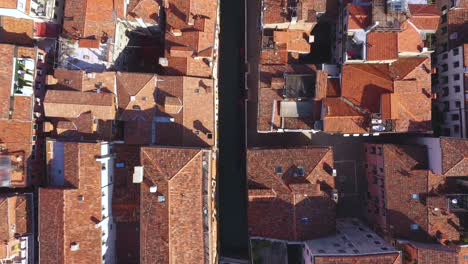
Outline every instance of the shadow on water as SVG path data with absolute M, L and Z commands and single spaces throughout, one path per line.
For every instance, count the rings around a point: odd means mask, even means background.
M 246 189 L 245 154 L 244 116 L 243 105 L 238 103 L 242 101 L 244 89 L 241 72 L 241 51 L 244 35 L 244 1 L 238 1 L 222 0 L 220 7 L 221 19 L 219 73 L 219 95 L 220 103 L 219 126 L 219 191 L 220 230 L 219 237 L 221 245 L 221 255 L 226 256 L 235 256 L 248 257 L 248 245 L 246 207 L 247 198 Z

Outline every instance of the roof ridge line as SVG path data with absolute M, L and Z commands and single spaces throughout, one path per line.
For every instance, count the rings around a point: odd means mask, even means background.
M 179 173 L 189 165 L 203 150 L 204 149 L 200 149 L 184 166 L 171 177 L 168 179 L 168 183 L 169 182 L 178 175 L 179 175 Z

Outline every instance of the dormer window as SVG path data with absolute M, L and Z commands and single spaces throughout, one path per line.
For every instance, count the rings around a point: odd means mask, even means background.
M 299 177 L 303 177 L 305 176 L 305 172 L 303 167 L 302 166 L 298 166 L 296 170 L 296 175 Z
M 276 166 L 275 171 L 276 174 L 282 174 L 283 173 L 283 169 L 281 165 L 277 165 L 279 166 Z
M 132 108 L 133 110 L 140 111 L 141 109 L 142 108 L 138 105 L 133 105 Z

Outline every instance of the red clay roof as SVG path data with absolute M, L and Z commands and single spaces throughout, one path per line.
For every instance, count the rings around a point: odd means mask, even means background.
M 263 2 L 263 24 L 270 24 L 289 23 L 291 15 L 285 10 L 287 7 L 287 2 L 279 0 L 268 0 Z M 326 6 L 326 0 L 300 0 L 297 4 L 297 15 L 299 21 L 311 22 L 315 22 L 315 18 L 316 12 L 325 12 Z
M 273 32 L 274 36 L 274 42 L 279 43 L 285 43 L 286 45 L 286 49 L 288 52 L 309 53 L 311 50 L 311 46 L 306 39 L 307 35 L 304 31 L 300 30 L 294 30 L 278 31 L 276 30 Z
M 414 146 L 392 145 L 383 145 L 385 184 L 386 215 L 387 223 L 391 231 L 397 237 L 401 237 L 416 240 L 422 240 L 426 239 L 425 235 L 428 231 L 428 222 L 427 209 L 419 200 L 410 198 L 412 194 L 422 194 L 427 193 L 428 177 L 427 152 L 424 147 Z M 412 224 L 418 224 L 420 228 L 416 231 L 410 229 Z
M 115 22 L 113 16 L 113 0 L 75 0 L 73 1 L 66 1 L 64 10 L 63 35 L 67 37 L 80 38 L 84 38 L 93 37 L 98 40 L 105 35 L 113 38 L 115 33 Z
M 44 100 L 44 107 L 45 115 L 48 117 L 76 118 L 83 113 L 91 111 L 97 119 L 108 120 L 115 119 L 114 94 L 102 92 L 101 93 L 91 92 L 84 92 L 60 90 L 48 90 Z
M 390 60 L 398 58 L 398 34 L 395 32 L 371 32 L 367 34 L 367 41 L 366 45 L 367 49 L 366 54 L 367 52 L 367 60 Z
M 431 30 L 436 31 L 439 26 L 440 15 L 441 15 L 437 5 L 412 4 L 409 4 L 408 7 L 411 15 L 410 20 L 419 30 Z
M 203 203 L 202 191 L 210 176 L 203 173 L 203 166 L 204 160 L 209 159 L 210 152 L 191 148 L 167 148 L 145 147 L 141 149 L 141 163 L 144 167 L 144 179 L 141 185 L 140 215 L 140 262 L 144 264 L 149 263 L 190 263 L 205 262 L 208 252 L 205 251 L 206 241 L 204 228 L 206 228 L 204 221 L 203 210 L 207 205 Z M 157 193 L 150 193 L 149 187 L 157 185 Z M 157 200 L 165 197 L 165 201 Z
M 102 220 L 101 195 L 101 163 L 96 161 L 96 157 L 101 155 L 101 143 L 85 143 L 63 142 L 64 148 L 64 162 L 63 173 L 65 177 L 65 181 L 71 183 L 70 187 L 39 188 L 39 243 L 40 263 L 61 263 L 76 262 L 97 263 L 102 261 L 101 250 L 101 229 L 96 227 L 96 223 Z M 73 252 L 69 246 L 74 242 L 79 242 L 79 250 Z M 78 195 L 84 195 L 84 202 L 77 199 Z M 51 164 L 50 170 L 57 170 Z
M 442 137 L 440 140 L 442 155 L 442 173 L 446 176 L 464 176 L 468 174 L 468 140 L 464 139 L 453 138 L 449 138 Z
M 249 229 L 249 235 L 289 240 L 303 240 L 320 237 L 333 233 L 335 229 L 335 203 L 330 197 L 330 192 L 334 187 L 334 180 L 331 171 L 333 167 L 333 154 L 330 148 L 293 148 L 289 149 L 251 149 L 247 151 L 247 165 L 249 192 L 248 219 Z M 299 166 L 304 170 L 304 176 L 297 176 Z M 258 191 L 265 191 L 268 190 L 268 195 L 261 195 Z M 279 165 L 281 172 L 277 173 Z
M 1 16 L 0 19 L 1 28 L 0 33 L 0 42 L 5 43 L 16 44 L 21 45 L 32 46 L 33 42 L 33 35 L 34 21 L 30 19 L 22 19 L 13 17 L 5 16 Z
M 351 256 L 314 256 L 314 264 L 336 264 L 341 263 L 364 264 L 401 264 L 401 259 L 400 254 L 396 253 L 391 253 L 387 254 L 375 254 L 371 255 Z
M 166 42 L 166 48 L 165 55 L 169 62 L 167 75 L 187 75 L 192 76 L 207 77 L 211 76 L 211 67 L 208 62 L 201 59 L 194 60 L 198 56 L 207 58 L 211 60 L 215 37 L 215 24 L 217 17 L 217 1 L 213 0 L 193 1 L 195 0 L 174 0 L 169 3 L 169 8 L 166 9 L 166 21 L 168 34 L 165 34 Z M 170 52 L 172 48 L 179 46 L 187 47 L 194 52 L 194 57 L 188 57 L 184 58 L 172 56 Z M 180 31 L 181 35 L 170 33 L 175 30 Z
M 404 21 L 401 25 L 401 29 L 402 31 L 397 33 L 398 37 L 398 52 L 421 52 L 423 47 L 424 47 L 424 44 L 422 40 L 421 35 L 415 28 L 412 24 L 407 21 Z
M 159 22 L 159 18 L 160 6 L 158 1 L 154 0 L 131 0 L 127 7 L 129 11 L 127 13 L 127 19 L 129 20 L 137 18 L 142 19 L 145 23 L 152 24 L 156 24 Z
M 2 153 L 4 154 L 17 156 L 16 155 L 22 156 L 25 162 L 29 159 L 31 154 L 32 136 L 32 123 L 29 121 L 3 120 L 3 118 L 0 122 L 0 139 L 1 145 L 7 149 L 6 153 Z M 23 165 L 23 172 L 14 175 L 16 176 L 10 180 L 12 180 L 11 185 L 15 187 L 25 187 L 29 184 L 28 179 L 29 171 L 27 170 L 27 166 Z
M 35 49 L 31 47 L 23 47 L 7 44 L 0 44 L 0 55 L 3 59 L 4 64 L 0 70 L 0 86 L 5 88 L 0 90 L 0 119 L 8 119 L 10 114 L 9 113 L 10 108 L 14 109 L 13 110 L 14 118 L 31 120 L 31 105 L 28 106 L 26 101 L 31 99 L 19 98 L 17 103 L 13 101 L 13 105 L 10 105 L 12 101 L 10 99 L 12 85 L 13 85 L 12 81 L 14 70 L 14 57 L 19 58 L 23 57 L 28 58 L 33 58 L 35 55 Z M 15 99 L 19 97 L 20 96 L 15 96 Z M 22 106 L 21 108 L 18 106 Z
M 371 8 L 367 6 L 363 6 L 351 4 L 348 4 L 348 10 L 349 14 L 348 19 L 348 30 L 351 29 L 364 29 L 370 25 L 371 21 Z
M 104 92 L 113 93 L 115 88 L 115 72 L 87 73 L 82 70 L 69 70 L 61 68 L 57 68 L 54 72 L 54 83 L 51 88 L 58 90 L 67 90 L 90 91 L 95 91 L 99 88 Z
M 448 32 L 447 36 L 448 38 L 449 49 L 457 47 L 465 43 L 468 43 L 468 25 L 466 21 L 468 21 L 468 8 L 456 8 L 448 11 L 447 16 L 448 16 L 447 21 Z M 453 36 L 456 35 L 456 38 L 450 39 L 450 36 Z

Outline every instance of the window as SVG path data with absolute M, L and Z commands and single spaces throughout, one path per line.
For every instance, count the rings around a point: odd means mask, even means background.
M 124 168 L 125 167 L 125 163 L 123 162 L 117 162 L 116 164 L 116 168 Z
M 412 194 L 411 196 L 413 200 L 419 200 L 419 194 Z
M 452 121 L 460 120 L 459 119 L 459 114 L 452 114 L 451 117 Z
M 441 28 L 441 32 L 444 34 L 447 33 L 447 27 L 445 26 Z
M 443 134 L 446 136 L 450 136 L 451 134 L 450 128 L 444 128 L 443 130 Z
M 410 230 L 414 230 L 414 231 L 419 229 L 419 225 L 415 224 L 411 224 L 410 228 L 412 229 Z
M 443 111 L 449 111 L 449 101 L 444 101 L 443 104 L 444 104 L 444 108 Z
M 448 96 L 449 93 L 448 88 L 449 87 L 444 87 L 442 90 L 442 96 Z
M 459 55 L 459 49 L 458 48 L 454 48 L 453 50 L 452 48 L 452 52 L 453 56 L 455 56 Z
M 461 108 L 461 102 L 460 101 L 456 101 L 455 103 L 455 107 L 457 108 Z
M 454 128 L 454 133 L 457 133 L 457 135 L 460 131 L 460 126 L 458 125 L 454 125 L 453 130 Z
M 382 147 L 377 147 L 377 154 L 381 156 L 382 154 Z
M 454 73 L 453 78 L 455 81 L 460 80 L 460 75 L 459 74 L 455 74 Z
M 454 87 L 454 91 L 455 93 L 459 93 L 461 91 L 461 87 L 459 85 L 455 85 Z
M 448 82 L 448 76 L 444 76 L 443 78 L 442 76 L 442 82 L 443 84 L 447 84 Z
M 443 64 L 442 67 L 441 71 L 443 72 L 447 72 L 448 70 L 448 65 L 447 64 Z
M 133 110 L 137 110 L 137 111 L 141 110 L 141 107 L 138 105 L 133 105 L 132 108 Z
M 379 168 L 379 170 L 382 174 L 384 171 L 384 169 L 383 168 Z
M 298 176 L 303 177 L 305 174 L 304 168 L 300 166 L 298 166 L 296 171 L 297 175 Z
M 442 59 L 447 59 L 448 58 L 448 54 L 446 53 L 445 52 L 442 56 Z
M 460 62 L 458 61 L 457 61 L 453 63 L 453 67 L 456 68 L 458 68 L 460 66 Z
M 377 184 L 378 182 L 378 178 L 375 176 L 373 176 L 373 184 Z
M 373 145 L 370 149 L 370 153 L 373 154 L 377 153 L 376 152 L 376 149 Z

